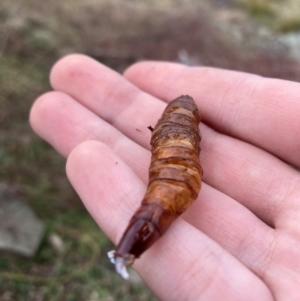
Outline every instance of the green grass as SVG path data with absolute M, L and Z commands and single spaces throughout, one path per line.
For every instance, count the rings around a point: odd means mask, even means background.
M 280 33 L 286 33 L 298 31 L 300 30 L 300 5 L 298 0 L 273 1 L 267 0 L 236 0 L 236 2 L 243 10 L 272 29 Z
M 277 26 L 278 31 L 282 32 L 283 33 L 287 33 L 296 31 L 300 31 L 300 17 L 292 17 L 294 18 L 289 18 L 281 20 Z
M 238 0 L 237 2 L 249 13 L 253 16 L 260 19 L 268 19 L 274 17 L 275 13 L 274 8 L 271 3 L 267 1 L 257 0 Z

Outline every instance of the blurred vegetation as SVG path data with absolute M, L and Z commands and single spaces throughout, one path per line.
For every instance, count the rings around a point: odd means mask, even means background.
M 11 300 L 51 300 L 155 300 L 145 288 L 139 284 L 133 284 L 125 283 L 112 271 L 110 262 L 107 259 L 106 252 L 112 249 L 112 246 L 98 228 L 87 213 L 75 211 L 70 208 L 67 212 L 58 214 L 54 220 L 48 218 L 43 219 L 47 224 L 47 235 L 34 259 L 30 260 L 19 257 L 15 257 L 9 254 L 2 254 L 0 261 L 0 277 L 1 281 L 0 296 L 10 296 Z M 62 240 L 62 245 L 56 245 L 50 242 L 53 235 Z
M 65 162 L 51 147 L 33 134 L 28 123 L 28 115 L 34 99 L 49 89 L 48 74 L 54 62 L 67 53 L 80 52 L 90 55 L 120 72 L 133 62 L 144 59 L 178 60 L 178 51 L 182 49 L 195 56 L 201 64 L 247 71 L 264 75 L 297 80 L 298 72 L 294 62 L 279 53 L 258 52 L 254 54 L 239 47 L 230 37 L 218 32 L 217 27 L 207 15 L 205 1 L 152 1 L 89 0 L 81 2 L 71 0 L 63 1 L 51 0 L 46 2 L 37 0 L 17 1 L 2 0 L 0 10 L 0 191 L 22 199 L 29 204 L 46 225 L 47 230 L 45 239 L 34 259 L 28 259 L 5 253 L 0 257 L 0 300 L 107 300 L 156 300 L 144 285 L 139 283 L 130 285 L 121 281 L 106 258 L 106 251 L 111 249 L 112 245 L 90 217 L 66 179 L 64 168 Z M 238 0 L 229 2 L 229 7 L 238 4 L 246 12 L 279 31 L 284 32 L 299 30 L 299 7 L 292 1 L 259 1 Z M 62 240 L 64 252 L 59 253 L 49 240 L 55 234 Z
M 296 31 L 300 31 L 300 16 L 296 17 L 292 17 L 286 18 L 281 20 L 280 24 L 277 26 L 278 30 L 284 33 L 287 33 Z
M 300 30 L 300 2 L 297 0 L 240 0 L 236 0 L 237 3 L 243 7 L 246 11 L 259 20 L 263 22 L 275 30 L 279 32 L 285 33 L 292 32 Z
M 275 16 L 274 6 L 273 8 L 272 2 L 268 1 L 260 0 L 238 0 L 238 4 L 239 2 L 242 6 L 243 4 L 244 9 L 254 16 L 261 19 L 271 18 Z
M 78 24 L 71 24 L 71 20 L 66 21 L 64 29 L 59 26 L 60 19 L 68 15 L 67 10 L 71 10 L 70 6 L 54 0 L 46 4 L 38 1 L 29 1 L 25 4 L 4 0 L 0 7 L 0 65 L 0 195 L 5 194 L 19 198 L 30 205 L 38 216 L 45 224 L 47 229 L 44 241 L 35 257 L 30 259 L 3 252 L 0 259 L 0 300 L 134 300 L 156 300 L 142 283 L 132 284 L 124 283 L 116 274 L 105 253 L 113 248 L 111 243 L 94 222 L 87 212 L 66 178 L 64 167 L 65 159 L 59 156 L 48 144 L 37 137 L 30 128 L 28 121 L 30 108 L 35 98 L 51 88 L 48 81 L 49 72 L 55 61 L 65 53 L 81 50 L 76 33 Z M 63 246 L 63 252 L 59 253 L 49 239 L 54 235 L 59 237 Z

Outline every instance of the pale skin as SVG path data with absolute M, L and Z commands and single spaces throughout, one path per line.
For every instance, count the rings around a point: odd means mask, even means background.
M 202 133 L 201 158 L 204 174 L 202 189 L 198 198 L 189 210 L 174 223 L 163 237 L 135 262 L 134 267 L 160 300 L 202 300 L 209 301 L 230 300 L 295 301 L 300 299 L 300 173 L 289 165 L 300 167 L 300 84 L 276 79 L 268 79 L 249 74 L 203 67 L 188 67 L 178 64 L 163 62 L 142 62 L 129 67 L 123 76 L 83 55 L 71 55 L 62 59 L 53 67 L 50 78 L 53 91 L 41 95 L 34 104 L 30 116 L 31 125 L 38 135 L 47 141 L 62 155 L 67 158 L 67 175 L 88 210 L 104 232 L 117 244 L 131 216 L 139 204 L 145 192 L 151 153 L 149 144 L 151 133 L 146 127 L 155 125 L 168 101 L 186 93 L 195 99 L 202 117 L 200 128 Z

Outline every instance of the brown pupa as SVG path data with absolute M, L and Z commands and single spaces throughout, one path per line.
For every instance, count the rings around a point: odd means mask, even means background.
M 203 173 L 200 163 L 199 155 L 201 135 L 198 128 L 200 117 L 197 107 L 193 99 L 187 95 L 183 95 L 170 102 L 167 106 L 158 122 L 154 128 L 149 127 L 152 131 L 152 137 L 150 143 L 152 147 L 152 157 L 149 172 L 149 182 L 146 194 L 142 201 L 140 206 L 131 219 L 125 232 L 115 251 L 108 252 L 108 255 L 115 266 L 117 272 L 125 279 L 129 277 L 126 269 L 126 265 L 132 264 L 135 258 L 137 258 L 165 233 L 172 222 L 187 209 L 198 196 L 201 186 L 201 180 Z

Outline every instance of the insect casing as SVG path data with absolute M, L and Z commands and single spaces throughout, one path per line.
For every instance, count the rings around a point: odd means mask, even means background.
M 116 271 L 124 277 L 124 265 L 132 263 L 135 258 L 137 258 L 157 240 L 168 228 L 173 221 L 188 208 L 197 197 L 201 187 L 201 180 L 203 173 L 200 163 L 199 155 L 201 135 L 198 128 L 200 117 L 197 106 L 191 96 L 183 95 L 170 102 L 167 106 L 158 122 L 152 132 L 151 144 L 152 146 L 152 157 L 149 172 L 149 181 L 146 193 L 139 208 L 132 217 L 116 250 L 110 257 L 113 257 L 112 261 L 116 262 Z

